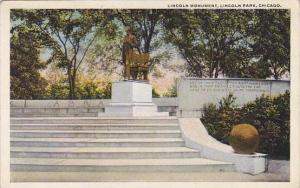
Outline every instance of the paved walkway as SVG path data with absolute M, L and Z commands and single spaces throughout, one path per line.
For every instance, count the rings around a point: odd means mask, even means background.
M 180 172 L 161 173 L 153 172 L 143 173 L 139 173 L 109 172 L 111 173 L 105 172 L 13 172 L 11 175 L 11 181 L 14 182 L 111 182 L 123 182 L 121 181 L 130 182 L 141 182 L 145 181 L 154 182 L 218 182 L 285 182 L 289 181 L 290 171 L 289 165 L 289 161 L 279 160 L 269 160 L 269 172 L 257 175 L 253 175 L 235 172 L 217 172 L 205 173 L 193 172 L 185 173 L 187 172 L 178 173 Z
M 120 173 L 90 172 L 28 172 L 24 173 L 20 172 L 14 172 L 12 175 L 11 180 L 15 182 L 26 182 L 30 181 L 37 182 L 87 182 L 85 181 L 94 182 L 123 182 L 121 181 L 130 182 L 141 182 L 145 181 L 154 182 L 215 182 L 278 182 L 289 181 L 289 178 L 284 175 L 277 174 L 271 173 L 265 173 L 253 176 L 253 175 L 246 174 L 234 172 L 205 173 L 190 173 L 148 173 Z

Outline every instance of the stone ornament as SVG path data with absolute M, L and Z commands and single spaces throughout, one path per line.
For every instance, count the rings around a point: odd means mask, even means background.
M 229 143 L 232 147 L 236 153 L 243 154 L 254 154 L 254 153 L 258 147 L 259 143 L 259 135 L 257 129 L 253 126 L 249 124 L 241 124 L 234 126 L 230 133 L 229 139 Z

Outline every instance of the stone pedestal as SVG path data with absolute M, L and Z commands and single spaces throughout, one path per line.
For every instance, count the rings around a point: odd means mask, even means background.
M 148 82 L 142 81 L 133 81 L 129 80 L 127 81 L 123 81 L 113 82 L 112 87 L 112 94 L 111 103 L 105 107 L 105 113 L 98 113 L 98 116 L 103 117 L 109 117 L 113 116 L 116 117 L 121 116 L 119 117 L 151 116 L 169 116 L 168 112 L 157 112 L 157 107 L 152 101 L 152 86 Z

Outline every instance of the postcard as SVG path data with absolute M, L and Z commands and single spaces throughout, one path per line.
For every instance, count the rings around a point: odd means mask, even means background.
M 132 0 L 96 1 L 4 1 L 0 3 L 1 44 L 0 56 L 1 114 L 1 187 L 124 187 L 147 187 L 151 186 L 166 187 L 219 187 L 264 186 L 299 188 L 299 106 L 300 102 L 299 45 L 299 1 L 191 1 L 144 1 Z

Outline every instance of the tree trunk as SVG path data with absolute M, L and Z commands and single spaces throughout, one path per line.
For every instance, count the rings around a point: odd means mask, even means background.
M 210 54 L 209 59 L 210 63 L 209 64 L 209 78 L 212 78 L 213 76 L 214 65 L 213 56 L 213 48 L 210 44 Z
M 274 72 L 274 79 L 278 80 L 279 78 L 279 76 L 277 72 Z
M 219 70 L 219 62 L 218 61 L 216 62 L 215 73 L 214 78 L 218 78 Z
M 68 73 L 68 78 L 69 92 L 69 99 L 71 99 L 72 101 L 73 97 L 73 92 L 72 94 L 73 87 L 72 78 L 71 71 L 68 67 L 67 75 Z
M 274 79 L 278 80 L 279 78 L 279 72 L 281 72 L 277 69 L 276 64 L 276 62 L 274 66 L 273 65 L 274 75 Z
M 149 53 L 150 49 L 150 45 L 151 39 L 149 39 L 145 41 L 144 49 L 145 53 Z
M 76 99 L 77 98 L 76 93 L 76 74 L 73 74 L 71 78 L 72 87 L 71 90 L 72 96 L 72 100 Z
M 73 72 L 73 74 L 71 74 L 71 71 L 68 71 L 68 76 L 69 92 L 69 99 L 72 100 L 76 99 L 76 72 Z

